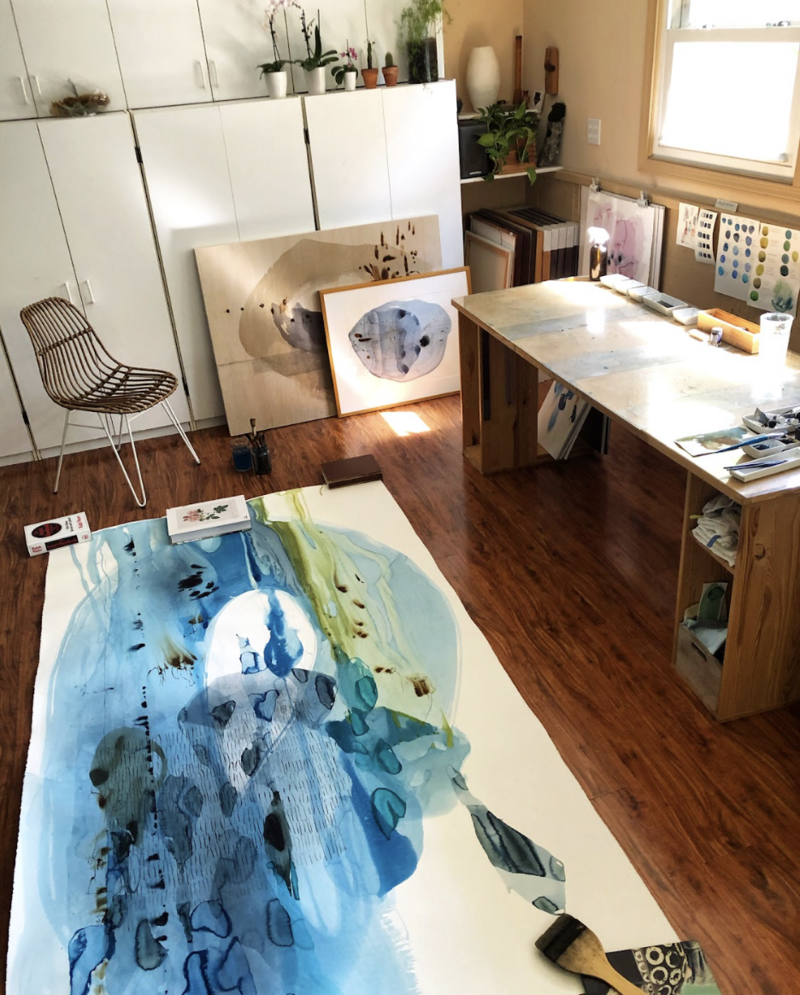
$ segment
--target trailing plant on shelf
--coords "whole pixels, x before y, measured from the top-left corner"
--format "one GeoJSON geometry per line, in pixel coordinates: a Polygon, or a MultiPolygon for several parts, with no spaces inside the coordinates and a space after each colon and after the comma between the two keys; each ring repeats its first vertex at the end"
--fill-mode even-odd
{"type": "Polygon", "coordinates": [[[332,71],[333,76],[338,86],[345,83],[345,78],[347,74],[352,74],[357,77],[358,70],[355,62],[358,58],[356,50],[349,45],[349,38],[345,51],[340,53],[340,57],[346,60],[344,64],[337,66],[332,71]]]}
{"type": "Polygon", "coordinates": [[[265,30],[270,32],[273,54],[273,61],[264,63],[256,67],[261,70],[260,76],[270,73],[284,72],[284,67],[291,64],[291,60],[282,58],[279,51],[275,25],[275,19],[279,10],[284,10],[297,5],[291,0],[271,0],[265,11],[266,19],[262,25],[265,30]]]}
{"type": "Polygon", "coordinates": [[[304,9],[300,8],[301,12],[301,29],[308,54],[305,59],[295,60],[297,64],[307,72],[322,68],[338,61],[339,57],[334,49],[326,52],[322,52],[319,18],[319,14],[315,25],[313,19],[307,23],[304,9]],[[314,41],[313,50],[311,41],[312,31],[312,25],[314,41]]]}
{"type": "MultiPolygon", "coordinates": [[[[486,151],[493,164],[492,171],[483,178],[490,181],[500,174],[508,162],[517,160],[521,163],[535,162],[536,135],[539,118],[538,113],[528,109],[527,102],[523,101],[518,105],[499,103],[479,109],[479,120],[486,123],[486,133],[478,137],[478,142],[486,151]]],[[[535,165],[531,165],[526,171],[531,184],[535,183],[536,175],[535,165]]]]}

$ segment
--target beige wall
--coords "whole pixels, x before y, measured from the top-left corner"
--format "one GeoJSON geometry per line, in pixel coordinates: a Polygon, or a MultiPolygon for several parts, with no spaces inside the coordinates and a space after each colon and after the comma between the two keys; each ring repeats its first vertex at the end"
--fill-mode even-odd
{"type": "MultiPolygon", "coordinates": [[[[444,24],[444,42],[446,77],[456,79],[457,93],[464,103],[464,112],[472,111],[465,84],[467,62],[472,49],[479,46],[491,45],[497,55],[501,70],[500,99],[512,100],[514,84],[514,40],[516,35],[522,33],[523,9],[523,0],[445,0],[445,5],[452,17],[452,22],[444,24]]],[[[523,63],[523,82],[525,79],[525,68],[523,63]]]]}
{"type": "MultiPolygon", "coordinates": [[[[696,263],[690,250],[675,245],[676,210],[679,199],[710,207],[718,197],[738,202],[740,214],[800,227],[794,206],[783,198],[737,191],[712,178],[710,182],[670,177],[658,177],[639,170],[639,143],[642,103],[645,99],[646,67],[648,0],[523,0],[525,64],[533,68],[528,86],[542,88],[544,75],[541,66],[546,45],[557,45],[560,55],[560,98],[566,103],[567,113],[561,159],[566,171],[600,177],[604,187],[613,192],[633,194],[644,188],[654,202],[667,205],[667,229],[664,246],[663,289],[699,307],[717,306],[757,321],[760,312],[713,291],[714,266],[696,263]],[[601,146],[591,146],[585,141],[588,117],[601,118],[601,146]]],[[[579,189],[565,173],[539,178],[530,198],[574,219],[579,189]]],[[[800,328],[794,328],[793,348],[800,349],[800,328]]]]}

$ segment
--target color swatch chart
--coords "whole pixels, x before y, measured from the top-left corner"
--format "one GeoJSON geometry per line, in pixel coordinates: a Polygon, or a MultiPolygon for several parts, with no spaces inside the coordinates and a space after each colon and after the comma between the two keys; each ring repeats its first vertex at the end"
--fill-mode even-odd
{"type": "Polygon", "coordinates": [[[761,310],[795,314],[800,283],[800,232],[782,226],[763,223],[751,219],[723,214],[720,219],[720,225],[715,274],[715,291],[745,301],[761,310]]]}

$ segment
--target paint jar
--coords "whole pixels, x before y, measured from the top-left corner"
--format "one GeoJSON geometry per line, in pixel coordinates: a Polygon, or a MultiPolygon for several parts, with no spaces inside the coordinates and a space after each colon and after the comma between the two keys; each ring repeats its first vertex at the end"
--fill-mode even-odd
{"type": "Polygon", "coordinates": [[[271,463],[271,459],[268,447],[265,445],[259,446],[257,445],[252,447],[252,454],[253,466],[256,474],[260,475],[269,474],[272,468],[271,463]]]}
{"type": "Polygon", "coordinates": [[[723,328],[716,326],[710,330],[708,343],[713,346],[718,346],[722,344],[723,328]]]}
{"type": "Polygon", "coordinates": [[[770,365],[783,366],[785,362],[793,319],[791,314],[768,312],[762,315],[760,319],[759,355],[762,361],[770,365]]]}
{"type": "Polygon", "coordinates": [[[234,468],[239,472],[246,472],[251,470],[253,465],[253,461],[251,449],[249,445],[245,443],[235,443],[231,446],[234,468]]]}

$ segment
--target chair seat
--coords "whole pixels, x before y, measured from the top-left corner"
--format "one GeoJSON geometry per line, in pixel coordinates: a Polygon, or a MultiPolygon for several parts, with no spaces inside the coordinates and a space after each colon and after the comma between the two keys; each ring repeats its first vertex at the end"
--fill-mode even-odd
{"type": "Polygon", "coordinates": [[[56,401],[63,407],[75,410],[82,410],[108,414],[133,414],[145,411],[166,399],[176,390],[178,383],[177,379],[173,374],[166,371],[143,369],[121,365],[104,381],[93,386],[82,396],[73,398],[61,397],[56,401]]]}

